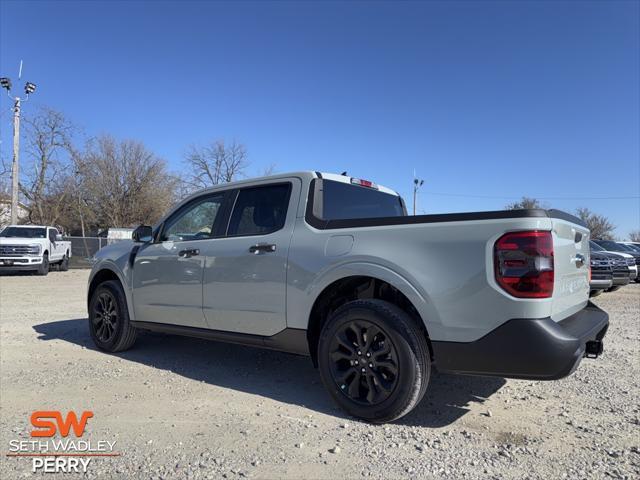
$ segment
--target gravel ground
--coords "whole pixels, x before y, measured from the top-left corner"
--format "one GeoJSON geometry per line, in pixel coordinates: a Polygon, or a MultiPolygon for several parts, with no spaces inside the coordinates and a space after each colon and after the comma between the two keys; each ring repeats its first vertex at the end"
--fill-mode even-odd
{"type": "Polygon", "coordinates": [[[475,377],[434,375],[425,399],[412,413],[394,424],[374,426],[346,417],[331,401],[308,358],[250,348],[149,333],[140,336],[133,350],[114,356],[94,350],[87,329],[85,299],[87,271],[52,272],[48,277],[16,276],[0,277],[0,421],[2,449],[0,477],[4,479],[31,477],[31,458],[7,458],[10,439],[30,440],[30,414],[35,410],[94,411],[83,439],[115,441],[120,457],[94,458],[85,477],[94,478],[477,478],[640,478],[640,328],[640,284],[598,297],[595,302],[610,313],[611,323],[602,358],[584,361],[575,374],[561,381],[537,382],[475,377]]]}

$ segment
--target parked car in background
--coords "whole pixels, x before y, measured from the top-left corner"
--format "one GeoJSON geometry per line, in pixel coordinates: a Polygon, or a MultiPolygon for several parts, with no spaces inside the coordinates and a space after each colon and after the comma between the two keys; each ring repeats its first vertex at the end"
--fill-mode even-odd
{"type": "Polygon", "coordinates": [[[590,262],[591,268],[590,291],[590,296],[593,297],[600,294],[613,286],[613,268],[614,260],[607,254],[595,252],[591,252],[590,262]]]}
{"type": "Polygon", "coordinates": [[[110,244],[114,241],[123,240],[131,240],[134,229],[132,228],[109,228],[107,234],[107,238],[110,244]]]}
{"type": "Polygon", "coordinates": [[[627,264],[630,270],[630,277],[632,281],[634,280],[640,283],[640,278],[638,278],[638,267],[640,264],[640,254],[625,245],[609,240],[600,240],[596,239],[592,241],[607,251],[621,255],[627,259],[627,264]]]}
{"type": "Polygon", "coordinates": [[[624,241],[626,242],[617,242],[631,248],[638,253],[640,253],[640,243],[636,242],[630,242],[624,241]]]}
{"type": "Polygon", "coordinates": [[[225,184],[198,192],[172,209],[155,227],[141,226],[134,231],[133,242],[119,242],[99,250],[88,282],[88,329],[97,348],[114,353],[133,347],[138,330],[151,330],[257,346],[311,356],[330,395],[348,414],[374,422],[388,422],[410,413],[427,391],[432,365],[442,372],[551,380],[572,374],[584,357],[594,358],[601,354],[609,316],[589,301],[589,230],[582,220],[562,211],[535,209],[409,216],[402,198],[393,190],[359,178],[316,172],[300,172],[225,184]]]}
{"type": "Polygon", "coordinates": [[[613,272],[613,286],[606,291],[610,292],[618,290],[622,287],[627,285],[633,281],[629,263],[633,260],[617,254],[609,253],[613,258],[613,266],[612,264],[613,272]]]}
{"type": "Polygon", "coordinates": [[[52,264],[57,265],[60,271],[67,271],[71,254],[71,242],[63,240],[56,227],[32,225],[8,225],[0,234],[0,271],[34,271],[39,275],[47,275],[52,264]]]}
{"type": "Polygon", "coordinates": [[[613,286],[606,291],[615,291],[630,283],[632,274],[631,267],[635,267],[633,257],[625,257],[625,255],[620,253],[608,252],[592,241],[590,241],[591,254],[597,253],[608,256],[612,262],[613,286]]]}

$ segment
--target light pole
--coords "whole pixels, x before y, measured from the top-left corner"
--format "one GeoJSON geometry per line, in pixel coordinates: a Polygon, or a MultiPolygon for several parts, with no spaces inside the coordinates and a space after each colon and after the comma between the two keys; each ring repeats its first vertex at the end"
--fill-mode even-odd
{"type": "MultiPolygon", "coordinates": [[[[10,78],[2,77],[0,80],[0,86],[7,90],[7,96],[14,101],[14,105],[13,110],[14,114],[13,119],[13,150],[12,173],[12,187],[11,210],[11,224],[17,224],[18,220],[19,179],[19,137],[20,123],[21,103],[22,99],[19,97],[13,97],[10,92],[12,84],[10,78]]],[[[30,82],[26,82],[24,88],[26,96],[23,101],[27,101],[29,97],[36,89],[36,85],[30,82]]]]}
{"type": "Polygon", "coordinates": [[[416,178],[414,178],[413,197],[413,214],[415,217],[416,213],[416,202],[417,192],[420,187],[424,184],[424,180],[416,178]]]}

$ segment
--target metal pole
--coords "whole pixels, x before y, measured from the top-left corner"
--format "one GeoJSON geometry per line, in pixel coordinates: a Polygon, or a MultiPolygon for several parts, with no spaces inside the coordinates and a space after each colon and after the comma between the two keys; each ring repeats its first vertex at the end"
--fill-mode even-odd
{"type": "Polygon", "coordinates": [[[12,181],[11,219],[11,224],[18,224],[19,187],[19,141],[20,117],[21,99],[17,97],[14,104],[13,143],[12,181]]]}
{"type": "Polygon", "coordinates": [[[417,185],[418,184],[414,183],[413,196],[413,214],[415,217],[416,213],[416,203],[417,189],[417,185]]]}

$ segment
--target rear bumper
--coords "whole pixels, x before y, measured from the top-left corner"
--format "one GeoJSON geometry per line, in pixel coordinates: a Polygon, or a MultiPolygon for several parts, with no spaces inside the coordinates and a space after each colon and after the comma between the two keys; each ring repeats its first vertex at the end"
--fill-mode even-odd
{"type": "Polygon", "coordinates": [[[606,333],[609,323],[608,314],[590,302],[585,308],[560,322],[556,322],[549,317],[540,319],[513,319],[508,321],[478,340],[471,342],[432,342],[436,367],[440,372],[542,380],[555,380],[571,374],[578,366],[582,358],[588,353],[597,355],[601,352],[602,340],[606,333]]]}

